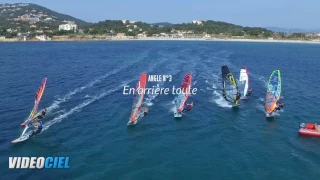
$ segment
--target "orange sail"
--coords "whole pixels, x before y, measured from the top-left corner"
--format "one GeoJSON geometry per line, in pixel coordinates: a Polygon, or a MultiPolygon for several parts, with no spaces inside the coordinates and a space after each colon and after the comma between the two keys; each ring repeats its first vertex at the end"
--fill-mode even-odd
{"type": "Polygon", "coordinates": [[[139,80],[136,85],[136,89],[134,93],[133,104],[130,119],[128,124],[135,124],[137,120],[137,117],[141,108],[142,103],[143,101],[145,88],[146,88],[147,75],[148,74],[144,73],[140,76],[140,80],[139,80]]]}

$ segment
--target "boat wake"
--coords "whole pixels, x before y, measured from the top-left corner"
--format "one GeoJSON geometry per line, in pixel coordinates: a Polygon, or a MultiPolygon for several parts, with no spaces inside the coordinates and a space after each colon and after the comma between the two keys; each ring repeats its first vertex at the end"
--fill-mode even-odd
{"type": "Polygon", "coordinates": [[[64,102],[68,101],[72,96],[81,92],[88,88],[92,87],[97,84],[108,78],[109,76],[114,75],[128,68],[138,62],[143,60],[144,58],[143,56],[136,61],[130,61],[130,63],[127,63],[119,68],[100,76],[92,81],[81,87],[79,87],[68,93],[62,97],[57,100],[53,102],[51,106],[47,107],[48,112],[49,112],[55,109],[59,108],[59,105],[64,102]]]}
{"type": "Polygon", "coordinates": [[[68,111],[62,114],[61,114],[53,119],[48,121],[48,122],[43,125],[43,131],[48,129],[53,125],[60,122],[64,119],[76,112],[78,112],[83,108],[100,99],[116,91],[121,89],[125,85],[128,83],[133,81],[135,79],[132,79],[113,89],[107,90],[109,91],[104,91],[101,93],[95,96],[94,96],[90,99],[85,100],[85,101],[77,106],[74,107],[68,111]]]}
{"type": "Polygon", "coordinates": [[[213,102],[217,104],[218,106],[226,108],[231,108],[232,106],[233,105],[229,104],[230,103],[226,101],[222,96],[222,94],[218,93],[217,90],[215,90],[213,91],[214,97],[211,98],[213,98],[213,102]]]}
{"type": "Polygon", "coordinates": [[[101,76],[85,85],[81,87],[77,88],[72,91],[71,91],[62,97],[57,100],[53,102],[51,106],[47,107],[48,112],[52,111],[53,110],[59,108],[59,105],[64,102],[68,101],[72,96],[81,92],[88,88],[89,88],[102,81],[111,75],[113,75],[117,73],[122,69],[124,68],[119,68],[121,69],[117,69],[102,76],[101,76]]]}

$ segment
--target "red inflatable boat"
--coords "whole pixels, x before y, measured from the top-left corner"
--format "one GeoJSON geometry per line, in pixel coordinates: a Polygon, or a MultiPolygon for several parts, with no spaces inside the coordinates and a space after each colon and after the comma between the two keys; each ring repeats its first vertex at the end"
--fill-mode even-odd
{"type": "Polygon", "coordinates": [[[316,136],[320,137],[320,126],[316,124],[306,123],[302,123],[301,125],[300,123],[300,128],[299,133],[302,135],[312,136],[316,136]]]}

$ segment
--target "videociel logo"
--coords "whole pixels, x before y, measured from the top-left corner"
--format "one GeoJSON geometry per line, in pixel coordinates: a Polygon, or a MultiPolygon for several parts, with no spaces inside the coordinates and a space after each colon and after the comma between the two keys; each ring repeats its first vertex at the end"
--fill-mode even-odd
{"type": "Polygon", "coordinates": [[[9,157],[9,169],[36,169],[34,168],[41,169],[43,168],[50,169],[56,168],[63,169],[61,168],[65,169],[70,168],[69,163],[69,157],[24,157],[9,157]]]}

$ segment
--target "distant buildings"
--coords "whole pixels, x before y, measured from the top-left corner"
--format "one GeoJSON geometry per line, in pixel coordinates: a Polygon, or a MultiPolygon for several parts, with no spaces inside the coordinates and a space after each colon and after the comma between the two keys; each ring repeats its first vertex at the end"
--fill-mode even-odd
{"type": "Polygon", "coordinates": [[[123,23],[124,24],[128,23],[133,24],[137,22],[137,21],[123,20],[121,20],[123,23]]]}
{"type": "Polygon", "coordinates": [[[41,36],[36,36],[36,40],[37,39],[41,41],[48,41],[52,39],[50,38],[45,35],[39,35],[41,36]]]}
{"type": "Polygon", "coordinates": [[[41,20],[37,17],[31,17],[28,15],[24,15],[22,16],[21,16],[17,18],[14,18],[11,20],[16,21],[21,21],[33,23],[39,22],[41,20]]]}
{"type": "Polygon", "coordinates": [[[75,22],[69,21],[68,23],[59,25],[59,31],[63,30],[67,31],[71,31],[71,30],[75,32],[76,32],[78,28],[77,24],[73,23],[75,22]]]}
{"type": "Polygon", "coordinates": [[[201,24],[203,24],[202,21],[198,20],[193,20],[193,24],[203,25],[201,24]]]}

